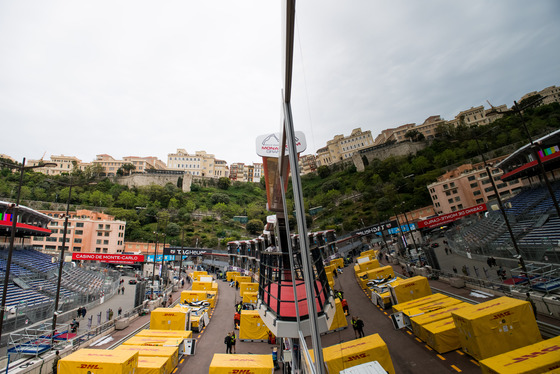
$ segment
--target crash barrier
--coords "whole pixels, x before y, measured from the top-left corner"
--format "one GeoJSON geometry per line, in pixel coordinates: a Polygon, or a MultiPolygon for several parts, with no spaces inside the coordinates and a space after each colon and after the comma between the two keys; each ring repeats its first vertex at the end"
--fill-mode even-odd
{"type": "Polygon", "coordinates": [[[243,297],[244,293],[247,292],[257,292],[259,284],[257,283],[244,282],[239,284],[240,296],[241,297],[243,297]]]}
{"type": "Polygon", "coordinates": [[[245,292],[243,295],[243,297],[242,302],[244,303],[257,304],[258,298],[258,292],[245,292]]]}
{"type": "Polygon", "coordinates": [[[210,307],[214,309],[217,298],[217,291],[182,291],[180,297],[181,303],[186,304],[197,302],[204,301],[208,302],[210,307]]]}
{"type": "Polygon", "coordinates": [[[239,339],[242,341],[267,341],[268,337],[269,330],[262,320],[257,310],[242,310],[241,313],[240,318],[239,339]]]}
{"type": "Polygon", "coordinates": [[[84,374],[93,372],[97,374],[125,374],[134,373],[138,365],[138,359],[139,355],[138,351],[123,351],[88,349],[81,349],[63,358],[58,361],[57,371],[60,373],[69,373],[84,374]]]}
{"type": "MultiPolygon", "coordinates": [[[[143,346],[125,345],[121,345],[110,351],[107,352],[136,352],[139,357],[162,357],[166,359],[165,367],[167,373],[172,373],[178,363],[178,358],[179,352],[178,348],[174,347],[154,346],[143,346]]],[[[102,350],[96,350],[96,352],[100,352],[102,350]]]]}
{"type": "Polygon", "coordinates": [[[538,342],[542,340],[530,302],[511,298],[505,296],[459,310],[452,313],[463,351],[479,361],[497,355],[538,342]]]}
{"type": "Polygon", "coordinates": [[[234,271],[227,271],[226,274],[226,280],[230,282],[234,280],[235,276],[239,276],[240,274],[240,272],[234,271]]]}
{"type": "Polygon", "coordinates": [[[209,374],[223,374],[240,373],[263,374],[274,374],[274,365],[272,355],[234,354],[236,355],[224,354],[214,354],[213,358],[210,364],[209,370],[209,374]]]}
{"type": "Polygon", "coordinates": [[[348,326],[348,322],[347,321],[346,316],[343,310],[341,301],[337,298],[335,300],[335,313],[334,318],[333,318],[329,321],[330,323],[329,331],[335,331],[346,328],[348,326]]]}
{"type": "Polygon", "coordinates": [[[426,277],[416,276],[415,277],[404,279],[398,282],[393,283],[388,286],[391,296],[391,300],[393,305],[421,298],[432,294],[430,286],[426,277]]]}
{"type": "MultiPolygon", "coordinates": [[[[389,374],[395,374],[395,372],[389,352],[386,344],[378,334],[372,334],[359,339],[356,339],[328,347],[323,348],[323,357],[329,373],[338,373],[345,369],[365,363],[373,361],[377,361],[389,374]]],[[[314,360],[313,350],[311,348],[309,352],[312,359],[314,360]]]]}
{"type": "Polygon", "coordinates": [[[528,374],[550,372],[557,372],[560,367],[560,336],[520,348],[480,361],[480,365],[483,374],[528,374]]]}

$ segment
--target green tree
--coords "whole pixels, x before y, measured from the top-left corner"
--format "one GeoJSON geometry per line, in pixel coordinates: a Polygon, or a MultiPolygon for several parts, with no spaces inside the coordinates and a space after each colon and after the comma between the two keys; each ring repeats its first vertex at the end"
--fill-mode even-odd
{"type": "Polygon", "coordinates": [[[136,203],[136,195],[133,193],[129,191],[122,191],[119,195],[116,203],[121,206],[126,208],[127,209],[134,207],[136,203]]]}
{"type": "Polygon", "coordinates": [[[221,177],[218,181],[218,188],[222,189],[223,190],[227,190],[231,185],[231,181],[229,178],[225,177],[221,177]]]}
{"type": "Polygon", "coordinates": [[[264,226],[263,222],[261,220],[257,219],[252,219],[247,223],[246,228],[249,233],[255,235],[261,233],[262,233],[264,226]]]}
{"type": "Polygon", "coordinates": [[[328,177],[331,173],[331,171],[329,167],[325,165],[321,166],[317,169],[317,174],[318,174],[320,178],[324,179],[328,177]]]}

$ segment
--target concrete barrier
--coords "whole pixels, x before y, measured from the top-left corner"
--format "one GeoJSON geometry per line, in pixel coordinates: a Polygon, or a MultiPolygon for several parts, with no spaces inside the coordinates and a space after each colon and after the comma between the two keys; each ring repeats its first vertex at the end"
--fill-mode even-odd
{"type": "Polygon", "coordinates": [[[123,330],[127,328],[130,324],[130,319],[128,318],[120,318],[122,319],[117,319],[115,322],[115,329],[118,330],[123,330]]]}
{"type": "Polygon", "coordinates": [[[464,288],[465,286],[465,282],[463,279],[454,277],[449,279],[449,283],[452,287],[459,288],[464,288]]]}

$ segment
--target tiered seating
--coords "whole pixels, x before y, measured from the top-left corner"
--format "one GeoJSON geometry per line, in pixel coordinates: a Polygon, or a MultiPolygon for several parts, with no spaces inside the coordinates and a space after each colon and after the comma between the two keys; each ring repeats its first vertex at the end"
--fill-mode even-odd
{"type": "MultiPolygon", "coordinates": [[[[521,234],[525,232],[529,232],[533,225],[534,221],[528,220],[519,222],[512,226],[512,230],[516,238],[521,234]]],[[[511,243],[511,237],[508,231],[506,231],[499,236],[499,237],[494,240],[493,244],[498,246],[507,244],[511,243]]]]}
{"type": "Polygon", "coordinates": [[[526,213],[531,210],[532,207],[536,205],[544,199],[545,199],[548,193],[545,187],[539,187],[531,189],[526,189],[510,199],[506,201],[506,206],[512,205],[510,208],[506,208],[506,213],[511,214],[518,216],[526,213]]]}
{"type": "Polygon", "coordinates": [[[101,291],[103,288],[103,276],[99,274],[94,273],[78,268],[64,268],[64,274],[62,283],[66,288],[82,293],[93,293],[101,291]]]}
{"type": "MultiPolygon", "coordinates": [[[[543,214],[554,208],[552,198],[548,195],[548,191],[545,192],[547,192],[546,196],[549,196],[543,200],[536,205],[533,210],[534,213],[543,214]]],[[[559,191],[558,189],[554,191],[554,195],[555,195],[557,201],[560,200],[560,189],[559,191]]]]}
{"type": "MultiPolygon", "coordinates": [[[[56,293],[57,285],[53,283],[46,280],[40,279],[32,280],[26,282],[36,291],[46,293],[55,297],[56,293]]],[[[76,295],[76,293],[61,286],[60,293],[61,295],[67,297],[72,297],[76,295]]]]}
{"type": "MultiPolygon", "coordinates": [[[[13,277],[27,276],[31,276],[33,273],[30,271],[20,266],[12,261],[10,268],[10,275],[13,277]]],[[[3,279],[5,277],[7,262],[5,259],[0,259],[0,275],[3,279]]]]}
{"type": "MultiPolygon", "coordinates": [[[[31,289],[24,290],[17,286],[9,283],[7,289],[6,306],[11,307],[20,304],[20,302],[24,302],[28,306],[37,306],[42,304],[51,303],[52,299],[37,292],[31,289]]],[[[1,299],[1,293],[0,295],[0,301],[1,299]]]]}
{"type": "Polygon", "coordinates": [[[493,216],[479,221],[473,225],[461,231],[461,234],[465,241],[473,246],[479,246],[486,242],[490,241],[496,238],[503,230],[503,220],[501,220],[499,216],[493,216]]]}
{"type": "Polygon", "coordinates": [[[548,243],[552,240],[556,241],[560,239],[560,218],[551,218],[547,223],[540,227],[533,230],[523,238],[520,242],[522,244],[543,244],[548,243]]]}
{"type": "Polygon", "coordinates": [[[57,267],[57,264],[52,262],[52,257],[46,254],[30,249],[24,249],[22,250],[17,250],[13,252],[13,261],[21,266],[25,267],[35,272],[46,273],[52,270],[57,267]]]}

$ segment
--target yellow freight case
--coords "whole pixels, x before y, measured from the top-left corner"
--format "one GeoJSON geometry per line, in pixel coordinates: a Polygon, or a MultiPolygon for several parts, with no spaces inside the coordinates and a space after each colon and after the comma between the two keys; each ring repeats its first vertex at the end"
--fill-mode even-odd
{"type": "Polygon", "coordinates": [[[438,293],[434,294],[423,297],[413,300],[407,302],[403,302],[392,306],[393,313],[401,312],[406,309],[410,309],[416,307],[436,301],[442,299],[448,298],[448,296],[438,293]]]}
{"type": "Polygon", "coordinates": [[[258,292],[258,283],[245,282],[239,284],[240,292],[240,296],[243,297],[244,293],[247,292],[258,292]]]}
{"type": "Polygon", "coordinates": [[[208,275],[207,271],[195,271],[191,273],[191,277],[193,280],[194,281],[199,281],[200,276],[208,276],[208,275]]]}
{"type": "Polygon", "coordinates": [[[379,262],[377,259],[373,259],[359,264],[360,271],[363,272],[377,268],[381,267],[380,266],[379,262]]]}
{"type": "Polygon", "coordinates": [[[152,311],[150,317],[150,328],[157,330],[187,330],[187,320],[188,312],[175,308],[157,308],[152,311]]]}
{"type": "Polygon", "coordinates": [[[240,272],[234,271],[230,271],[226,272],[226,280],[230,282],[234,280],[235,276],[239,276],[240,274],[240,272]]]}
{"type": "Polygon", "coordinates": [[[139,356],[138,361],[138,369],[137,374],[167,374],[166,366],[168,359],[164,357],[139,356]]]}
{"type": "MultiPolygon", "coordinates": [[[[174,370],[178,363],[178,355],[179,349],[175,347],[151,346],[120,345],[115,348],[112,352],[124,351],[127,352],[137,352],[139,356],[158,357],[163,357],[167,359],[166,367],[167,373],[171,373],[174,370]]],[[[95,350],[98,352],[100,350],[95,350]]]]}
{"type": "Polygon", "coordinates": [[[450,317],[434,322],[424,326],[426,337],[426,343],[432,348],[440,354],[452,351],[461,348],[461,344],[454,321],[452,317],[450,317]]]}
{"type": "Polygon", "coordinates": [[[383,279],[389,277],[394,277],[394,271],[392,266],[385,266],[370,270],[365,272],[366,277],[359,277],[360,285],[362,289],[367,289],[367,284],[370,280],[374,280],[383,279]]]}
{"type": "Polygon", "coordinates": [[[457,299],[450,297],[442,299],[429,303],[413,308],[403,310],[403,312],[406,316],[410,318],[420,315],[433,312],[453,305],[461,303],[461,301],[457,299]]]}
{"type": "Polygon", "coordinates": [[[245,292],[243,296],[243,303],[246,303],[257,304],[258,296],[258,292],[245,292]]]}
{"type": "Polygon", "coordinates": [[[271,354],[264,355],[244,354],[237,354],[233,355],[227,354],[214,354],[213,358],[210,364],[209,370],[209,374],[230,374],[234,373],[261,374],[274,374],[274,365],[271,354]]]}
{"type": "Polygon", "coordinates": [[[425,327],[432,323],[443,319],[452,318],[451,313],[471,305],[471,304],[460,302],[453,305],[446,307],[427,313],[414,317],[410,317],[413,332],[417,337],[426,342],[427,342],[427,335],[425,327]]]}
{"type": "Polygon", "coordinates": [[[242,310],[240,318],[239,339],[242,340],[268,340],[268,332],[270,331],[266,325],[262,320],[257,310],[242,310]]]}
{"type": "Polygon", "coordinates": [[[196,291],[182,291],[180,301],[185,304],[190,302],[203,301],[207,301],[210,303],[210,307],[214,309],[217,298],[217,291],[202,291],[198,290],[196,291]]]}
{"type": "Polygon", "coordinates": [[[479,363],[483,374],[533,374],[549,372],[553,371],[556,372],[560,371],[560,336],[507,352],[484,360],[479,363]]]}
{"type": "Polygon", "coordinates": [[[59,360],[57,368],[59,373],[68,373],[85,374],[89,373],[102,374],[135,374],[138,364],[138,352],[126,351],[117,352],[113,350],[85,349],[81,349],[59,360]]]}
{"type": "Polygon", "coordinates": [[[462,309],[452,313],[461,343],[463,351],[480,361],[524,346],[536,343],[542,340],[531,306],[529,302],[507,297],[502,297],[462,309]]]}
{"type": "Polygon", "coordinates": [[[404,302],[421,298],[432,294],[432,292],[427,278],[422,276],[416,276],[411,278],[407,279],[401,281],[396,284],[389,285],[389,289],[391,294],[392,304],[398,304],[404,302]]]}
{"type": "MultiPolygon", "coordinates": [[[[338,373],[342,370],[365,363],[372,361],[378,361],[381,366],[390,374],[395,374],[395,372],[389,352],[386,344],[378,334],[372,334],[359,339],[352,340],[328,347],[323,348],[323,356],[329,373],[338,373]]],[[[313,349],[310,349],[309,352],[313,360],[314,358],[313,349]]]]}
{"type": "Polygon", "coordinates": [[[190,288],[194,291],[212,291],[212,283],[214,282],[206,282],[196,281],[192,283],[192,288],[190,288]]]}
{"type": "Polygon", "coordinates": [[[344,268],[344,259],[340,258],[336,258],[330,261],[330,265],[334,265],[337,268],[344,268]]]}
{"type": "Polygon", "coordinates": [[[149,329],[145,329],[140,331],[134,336],[159,337],[174,338],[178,338],[187,339],[192,338],[192,331],[188,330],[183,331],[175,330],[161,330],[149,329]]]}
{"type": "Polygon", "coordinates": [[[253,279],[249,276],[243,276],[239,275],[235,277],[234,276],[234,280],[237,282],[242,283],[249,283],[253,282],[253,279]]]}
{"type": "Polygon", "coordinates": [[[337,298],[335,300],[335,315],[330,322],[331,324],[329,328],[329,330],[334,330],[347,327],[348,323],[342,307],[341,301],[337,298]]]}

